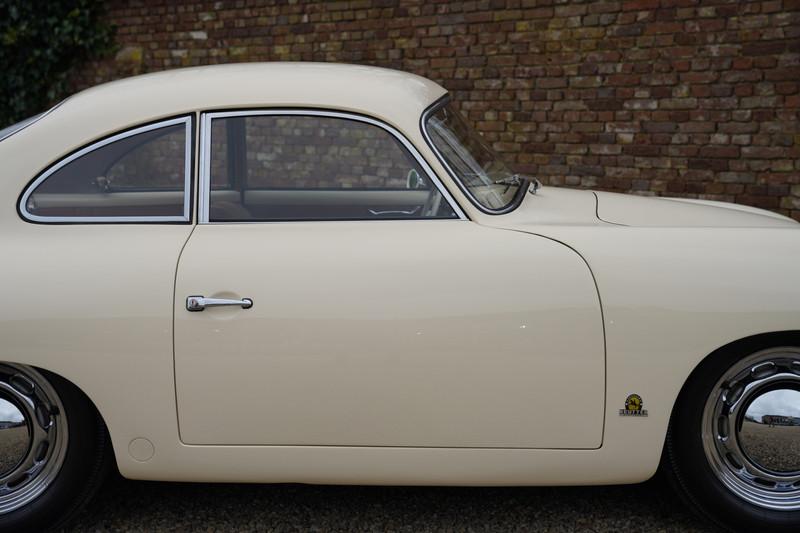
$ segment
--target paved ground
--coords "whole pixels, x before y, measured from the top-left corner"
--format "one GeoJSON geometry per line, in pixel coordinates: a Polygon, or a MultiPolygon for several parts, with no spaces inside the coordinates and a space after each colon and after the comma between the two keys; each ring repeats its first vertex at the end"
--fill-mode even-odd
{"type": "Polygon", "coordinates": [[[797,469],[796,459],[800,454],[800,427],[796,426],[782,425],[769,426],[762,423],[755,423],[746,420],[743,424],[742,431],[748,446],[746,451],[750,454],[751,459],[763,461],[763,465],[768,465],[777,470],[789,472],[797,469]]]}
{"type": "Polygon", "coordinates": [[[408,488],[386,487],[332,487],[289,485],[239,485],[177,484],[129,481],[116,477],[109,480],[75,527],[75,531],[248,531],[434,532],[535,531],[557,532],[580,531],[591,532],[624,531],[694,532],[709,531],[707,526],[688,512],[659,481],[632,486],[565,488],[408,488]]]}
{"type": "Polygon", "coordinates": [[[25,453],[27,449],[28,431],[25,426],[20,426],[16,427],[10,427],[0,430],[2,433],[2,439],[0,439],[0,472],[6,472],[17,465],[19,461],[25,453]]]}

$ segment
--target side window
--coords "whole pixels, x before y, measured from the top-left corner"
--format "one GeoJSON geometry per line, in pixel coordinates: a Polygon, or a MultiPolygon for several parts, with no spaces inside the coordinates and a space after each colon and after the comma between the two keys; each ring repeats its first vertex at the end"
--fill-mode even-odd
{"type": "Polygon", "coordinates": [[[264,114],[260,115],[211,118],[207,180],[210,184],[209,203],[209,221],[351,220],[386,219],[457,218],[456,213],[416,159],[398,139],[382,127],[354,119],[333,116],[264,114]]]}
{"type": "Polygon", "coordinates": [[[189,205],[191,146],[191,123],[188,117],[138,128],[93,144],[60,162],[40,176],[23,196],[21,208],[24,215],[34,221],[100,222],[111,221],[189,221],[189,205]]]}

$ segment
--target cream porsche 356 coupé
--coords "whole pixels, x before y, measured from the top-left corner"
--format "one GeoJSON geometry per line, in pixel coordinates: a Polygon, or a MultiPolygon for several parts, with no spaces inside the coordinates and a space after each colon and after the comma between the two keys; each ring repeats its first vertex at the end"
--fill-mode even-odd
{"type": "Polygon", "coordinates": [[[61,525],[90,498],[111,464],[127,478],[174,481],[430,485],[543,485],[636,483],[650,478],[661,467],[688,502],[727,528],[796,530],[800,523],[800,224],[783,216],[743,206],[696,200],[660,199],[546,187],[510,171],[458,112],[441,86],[415,75],[370,67],[307,63],[230,65],[169,71],[106,84],[77,94],[46,113],[0,132],[0,240],[3,301],[0,318],[0,529],[36,529],[61,525]]]}

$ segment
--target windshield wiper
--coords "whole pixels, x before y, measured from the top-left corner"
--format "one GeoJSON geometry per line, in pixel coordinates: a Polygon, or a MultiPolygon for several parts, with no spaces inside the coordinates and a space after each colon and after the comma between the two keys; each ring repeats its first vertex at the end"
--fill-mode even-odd
{"type": "Polygon", "coordinates": [[[513,186],[520,188],[522,188],[524,184],[527,184],[529,180],[528,178],[522,175],[517,173],[500,179],[494,180],[493,184],[500,185],[507,185],[503,193],[503,194],[507,193],[509,189],[513,186]]]}
{"type": "Polygon", "coordinates": [[[522,184],[522,179],[520,174],[514,174],[509,176],[492,181],[494,184],[499,185],[518,186],[522,184]]]}

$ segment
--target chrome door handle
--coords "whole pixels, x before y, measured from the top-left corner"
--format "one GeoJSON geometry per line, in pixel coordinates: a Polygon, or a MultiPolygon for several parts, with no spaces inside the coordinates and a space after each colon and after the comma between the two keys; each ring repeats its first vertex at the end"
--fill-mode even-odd
{"type": "Polygon", "coordinates": [[[243,309],[250,309],[253,305],[253,300],[249,298],[244,298],[240,300],[230,299],[208,298],[201,296],[189,296],[186,300],[186,308],[188,311],[195,312],[203,311],[207,307],[230,306],[239,306],[243,309]]]}

